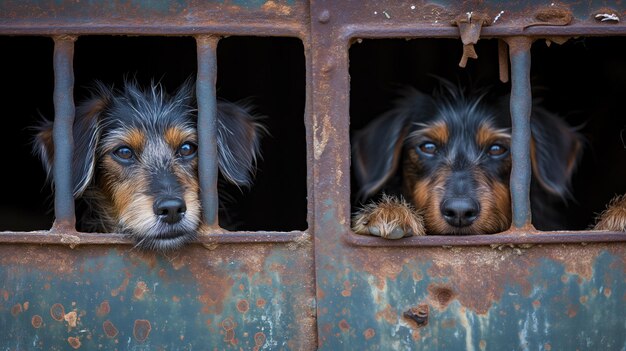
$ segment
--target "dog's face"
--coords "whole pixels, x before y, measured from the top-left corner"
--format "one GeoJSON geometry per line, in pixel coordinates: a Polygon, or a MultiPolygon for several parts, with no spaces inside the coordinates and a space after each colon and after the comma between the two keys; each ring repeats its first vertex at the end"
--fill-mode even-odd
{"type": "Polygon", "coordinates": [[[423,213],[427,230],[431,233],[441,234],[446,233],[463,234],[494,233],[507,228],[510,223],[510,193],[508,188],[511,165],[509,129],[497,125],[494,116],[488,115],[486,111],[466,111],[462,109],[450,109],[446,111],[438,111],[429,122],[413,124],[405,142],[403,161],[403,182],[404,192],[423,213]]]}
{"type": "Polygon", "coordinates": [[[103,117],[102,129],[96,152],[98,190],[107,197],[110,203],[111,216],[116,219],[116,226],[119,231],[134,235],[141,246],[162,250],[177,247],[192,239],[200,221],[201,207],[198,197],[197,162],[197,142],[196,129],[193,111],[183,105],[177,105],[143,106],[134,104],[132,100],[114,99],[103,117]]]}
{"type": "MultiPolygon", "coordinates": [[[[72,168],[74,180],[74,196],[81,196],[95,207],[95,227],[100,230],[122,232],[131,235],[141,248],[164,251],[178,248],[193,239],[201,221],[201,204],[198,196],[196,111],[191,84],[186,84],[173,96],[169,96],[158,86],[152,86],[150,90],[142,90],[132,83],[128,83],[118,92],[99,84],[92,98],[78,107],[74,127],[75,152],[72,168]]],[[[227,102],[218,102],[218,139],[219,167],[225,178],[235,184],[248,186],[259,147],[259,132],[262,128],[245,109],[227,102]]],[[[36,140],[36,146],[49,172],[52,166],[53,152],[51,123],[47,122],[41,128],[36,140]]]]}
{"type": "MultiPolygon", "coordinates": [[[[396,108],[371,123],[366,129],[355,136],[353,146],[353,160],[356,178],[360,182],[361,196],[370,196],[383,188],[394,175],[401,175],[402,193],[424,216],[426,229],[429,234],[489,234],[503,231],[509,228],[511,221],[511,202],[509,182],[512,163],[510,154],[511,122],[506,101],[495,107],[482,101],[482,97],[467,98],[457,90],[450,88],[442,96],[432,97],[416,92],[411,93],[396,108]]],[[[538,108],[531,121],[533,133],[532,150],[533,172],[537,181],[549,193],[564,196],[580,147],[578,137],[561,120],[538,108]]]]}

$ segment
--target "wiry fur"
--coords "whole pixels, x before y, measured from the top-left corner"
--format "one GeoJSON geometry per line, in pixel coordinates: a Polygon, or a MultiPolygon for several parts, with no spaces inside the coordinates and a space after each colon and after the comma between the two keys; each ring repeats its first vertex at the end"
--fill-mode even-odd
{"type": "MultiPolygon", "coordinates": [[[[498,233],[509,228],[511,221],[511,200],[509,191],[511,127],[508,97],[489,102],[486,94],[467,94],[458,87],[443,81],[440,89],[431,96],[409,89],[392,110],[375,119],[364,129],[355,134],[352,141],[353,150],[352,159],[358,199],[362,200],[375,199],[382,191],[396,196],[401,194],[417,209],[419,218],[406,219],[404,206],[399,202],[384,200],[384,208],[375,202],[366,205],[366,211],[359,211],[353,218],[353,229],[356,233],[378,235],[382,230],[393,231],[394,227],[409,228],[408,223],[423,221],[425,230],[414,234],[454,234],[458,235],[498,233]],[[432,155],[421,147],[436,147],[432,155]],[[492,147],[500,148],[501,154],[494,154],[492,147]],[[371,215],[382,210],[384,214],[371,215]]],[[[533,209],[568,197],[570,178],[581,152],[581,137],[557,117],[535,105],[531,118],[532,140],[533,194],[532,201],[533,209]]],[[[533,212],[533,221],[539,228],[551,230],[560,220],[544,209],[533,212]]]]}
{"type": "MultiPolygon", "coordinates": [[[[163,251],[175,249],[194,239],[201,222],[201,213],[196,154],[183,154],[183,145],[194,150],[197,145],[197,115],[194,86],[188,81],[172,95],[167,94],[159,84],[152,83],[148,89],[142,89],[134,82],[126,82],[120,91],[97,82],[90,98],[78,106],[73,131],[75,145],[72,169],[75,198],[83,198],[87,206],[86,217],[80,224],[82,230],[125,233],[134,238],[139,248],[163,251]],[[128,160],[116,156],[121,147],[132,150],[132,158],[128,160]]],[[[227,180],[240,186],[250,185],[259,151],[259,139],[264,130],[247,108],[219,100],[217,107],[217,141],[219,169],[227,180]]],[[[45,121],[39,128],[35,142],[35,151],[39,154],[50,177],[54,158],[51,121],[45,121]]]]}
{"type": "Polygon", "coordinates": [[[622,195],[614,197],[607,206],[607,209],[600,214],[596,220],[595,230],[624,231],[626,231],[626,195],[622,195]]]}

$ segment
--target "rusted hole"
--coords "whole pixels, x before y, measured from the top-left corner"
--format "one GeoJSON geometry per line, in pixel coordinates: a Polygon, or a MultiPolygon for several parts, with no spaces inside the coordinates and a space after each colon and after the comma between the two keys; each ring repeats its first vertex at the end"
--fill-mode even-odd
{"type": "Polygon", "coordinates": [[[133,335],[137,341],[141,342],[145,341],[148,337],[150,333],[151,329],[151,325],[149,321],[147,320],[135,320],[134,325],[133,331],[133,335]]]}
{"type": "Polygon", "coordinates": [[[63,305],[56,303],[50,309],[50,314],[53,319],[57,321],[63,321],[65,316],[65,313],[63,305]]]}
{"type": "Polygon", "coordinates": [[[421,304],[417,306],[411,308],[407,311],[403,313],[404,317],[408,318],[416,322],[418,328],[424,327],[428,324],[429,310],[429,306],[425,304],[421,304]]]}
{"type": "Polygon", "coordinates": [[[246,313],[249,309],[249,305],[248,301],[244,299],[245,300],[240,300],[237,304],[237,310],[242,313],[246,313]]]}
{"type": "Polygon", "coordinates": [[[81,344],[81,343],[78,337],[68,337],[67,342],[68,340],[68,342],[72,348],[76,349],[80,348],[81,344]]]}
{"type": "Polygon", "coordinates": [[[447,307],[447,306],[456,295],[450,287],[444,286],[434,286],[430,285],[428,289],[432,301],[436,303],[439,308],[443,309],[447,307]]]}
{"type": "Polygon", "coordinates": [[[111,321],[107,320],[103,323],[103,328],[105,335],[109,338],[113,338],[118,335],[118,331],[117,329],[111,321]]]}
{"type": "Polygon", "coordinates": [[[17,303],[19,304],[14,305],[11,309],[11,314],[15,317],[21,313],[23,311],[22,308],[21,304],[17,303]]]}
{"type": "Polygon", "coordinates": [[[42,326],[43,322],[42,317],[38,315],[34,315],[31,319],[31,323],[34,328],[39,328],[42,326]]]}
{"type": "Polygon", "coordinates": [[[97,309],[96,312],[97,316],[101,317],[107,315],[110,311],[110,306],[108,300],[104,300],[97,309]]]}

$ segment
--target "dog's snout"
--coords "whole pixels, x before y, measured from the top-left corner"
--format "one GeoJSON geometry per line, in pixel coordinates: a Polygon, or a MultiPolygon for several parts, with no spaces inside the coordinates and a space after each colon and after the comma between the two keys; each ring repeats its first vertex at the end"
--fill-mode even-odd
{"type": "Polygon", "coordinates": [[[470,225],[477,219],[480,209],[479,204],[473,199],[466,197],[459,198],[451,198],[444,201],[441,205],[441,212],[447,223],[456,227],[465,227],[470,225]]]}
{"type": "Polygon", "coordinates": [[[164,222],[169,224],[173,224],[178,222],[182,219],[184,214],[186,211],[186,204],[182,199],[178,198],[163,198],[155,201],[154,204],[154,213],[164,222]]]}

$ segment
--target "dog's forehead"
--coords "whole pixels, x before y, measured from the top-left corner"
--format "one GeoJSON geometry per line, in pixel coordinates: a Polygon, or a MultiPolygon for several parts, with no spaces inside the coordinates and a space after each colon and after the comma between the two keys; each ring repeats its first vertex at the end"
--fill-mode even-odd
{"type": "Polygon", "coordinates": [[[189,128],[195,128],[196,120],[195,116],[184,106],[178,106],[174,104],[164,104],[161,106],[156,106],[147,102],[139,105],[133,104],[126,100],[117,100],[111,107],[106,115],[106,129],[113,130],[122,128],[142,130],[146,133],[152,133],[163,134],[172,127],[189,128]]]}

